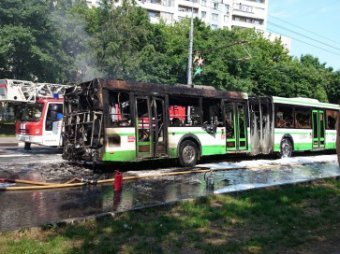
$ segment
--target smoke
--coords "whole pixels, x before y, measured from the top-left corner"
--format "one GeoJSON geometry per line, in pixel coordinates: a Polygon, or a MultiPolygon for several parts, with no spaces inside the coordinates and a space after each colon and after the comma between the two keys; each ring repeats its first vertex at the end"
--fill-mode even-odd
{"type": "Polygon", "coordinates": [[[86,31],[87,24],[84,16],[75,12],[71,12],[72,8],[63,7],[59,7],[57,2],[54,7],[55,7],[50,14],[50,17],[58,33],[61,40],[60,49],[61,53],[60,57],[65,66],[64,67],[65,78],[70,82],[81,82],[90,80],[99,77],[103,77],[104,75],[97,67],[97,61],[95,49],[90,45],[93,44],[94,38],[89,35],[86,31]]]}

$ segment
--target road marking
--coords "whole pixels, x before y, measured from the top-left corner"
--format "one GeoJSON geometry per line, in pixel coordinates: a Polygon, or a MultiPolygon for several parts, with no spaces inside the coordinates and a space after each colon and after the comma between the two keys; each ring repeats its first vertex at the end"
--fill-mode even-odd
{"type": "Polygon", "coordinates": [[[20,154],[11,154],[9,155],[0,155],[0,157],[8,158],[13,157],[28,157],[32,155],[20,154]]]}

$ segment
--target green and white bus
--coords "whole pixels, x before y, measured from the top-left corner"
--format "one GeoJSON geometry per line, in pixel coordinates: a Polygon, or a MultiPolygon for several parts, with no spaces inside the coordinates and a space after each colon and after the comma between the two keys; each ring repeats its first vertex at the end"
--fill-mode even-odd
{"type": "Polygon", "coordinates": [[[335,149],[335,132],[331,123],[326,125],[339,112],[339,106],[321,103],[315,100],[297,98],[293,99],[274,97],[267,97],[249,98],[246,93],[219,91],[209,86],[165,85],[129,82],[118,80],[105,80],[97,79],[92,81],[83,83],[66,91],[64,109],[64,158],[72,160],[87,160],[95,162],[127,162],[166,158],[177,158],[182,166],[194,166],[201,156],[242,153],[253,154],[279,152],[284,156],[290,156],[293,151],[328,149],[335,149]],[[279,125],[279,120],[285,121],[283,126],[279,125]],[[309,124],[305,123],[308,119],[309,124]]]}
{"type": "Polygon", "coordinates": [[[274,97],[268,97],[250,98],[249,100],[251,135],[251,150],[252,154],[277,152],[281,153],[282,157],[290,157],[294,151],[315,151],[336,148],[336,120],[340,109],[339,105],[326,103],[322,103],[315,99],[303,98],[286,98],[272,96],[274,97]]]}

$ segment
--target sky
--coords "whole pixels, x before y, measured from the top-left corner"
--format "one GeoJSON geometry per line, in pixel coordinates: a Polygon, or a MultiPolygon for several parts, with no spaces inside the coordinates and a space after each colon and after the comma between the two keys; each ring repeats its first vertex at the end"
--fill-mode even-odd
{"type": "Polygon", "coordinates": [[[310,54],[318,58],[321,63],[326,63],[326,67],[333,67],[334,70],[340,70],[340,0],[269,0],[268,23],[267,31],[277,33],[291,38],[291,55],[299,57],[302,55],[310,54]]]}

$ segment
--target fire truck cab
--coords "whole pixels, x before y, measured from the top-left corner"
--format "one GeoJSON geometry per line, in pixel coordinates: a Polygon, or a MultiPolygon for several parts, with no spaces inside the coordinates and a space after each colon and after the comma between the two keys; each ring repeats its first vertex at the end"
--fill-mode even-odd
{"type": "Polygon", "coordinates": [[[63,95],[66,89],[74,86],[57,84],[41,83],[36,83],[28,81],[5,79],[0,79],[0,102],[5,103],[13,103],[20,106],[20,112],[17,112],[18,119],[16,123],[16,139],[25,143],[25,149],[30,149],[31,143],[47,146],[62,146],[61,138],[63,111],[63,95]]]}
{"type": "Polygon", "coordinates": [[[22,111],[20,114],[19,119],[16,123],[16,138],[20,141],[25,142],[25,149],[29,149],[31,144],[38,144],[46,146],[61,146],[61,133],[62,129],[63,107],[63,99],[43,98],[38,98],[35,104],[26,104],[22,111]]]}

